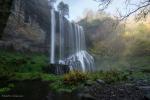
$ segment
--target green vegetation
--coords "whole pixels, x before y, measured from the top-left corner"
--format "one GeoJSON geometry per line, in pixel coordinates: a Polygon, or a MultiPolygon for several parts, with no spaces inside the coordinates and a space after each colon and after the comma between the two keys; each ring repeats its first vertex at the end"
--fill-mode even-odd
{"type": "Polygon", "coordinates": [[[79,82],[84,83],[88,78],[88,76],[84,73],[82,73],[78,71],[71,71],[71,72],[63,76],[65,77],[63,78],[64,84],[73,85],[78,85],[78,83],[81,83],[79,82]]]}
{"type": "Polygon", "coordinates": [[[110,84],[122,82],[130,82],[140,80],[145,80],[150,81],[149,76],[150,78],[150,73],[140,72],[142,71],[130,71],[126,70],[122,71],[112,70],[113,71],[108,70],[110,71],[103,71],[90,74],[89,73],[90,77],[89,75],[90,80],[94,80],[93,81],[98,79],[102,79],[103,80],[107,83],[110,84]]]}
{"type": "MultiPolygon", "coordinates": [[[[2,82],[7,80],[12,81],[19,81],[38,80],[43,82],[47,82],[49,85],[49,89],[58,92],[71,92],[79,88],[81,88],[85,86],[90,83],[91,84],[95,84],[96,80],[100,79],[104,80],[107,84],[111,84],[121,82],[130,82],[134,80],[145,80],[150,81],[149,77],[150,77],[149,60],[150,56],[137,57],[134,59],[131,57],[125,57],[127,58],[123,60],[126,61],[131,64],[127,66],[126,62],[120,61],[120,65],[118,63],[113,65],[112,63],[112,67],[113,66],[111,70],[105,70],[99,71],[92,73],[84,73],[77,71],[71,72],[67,74],[59,76],[59,75],[48,74],[44,73],[42,69],[47,65],[47,57],[43,55],[35,54],[28,54],[16,52],[8,51],[1,50],[0,57],[0,77],[2,80],[2,82]],[[119,70],[118,66],[121,66],[119,70]],[[117,67],[115,67],[116,64],[117,67]]],[[[2,85],[1,83],[0,89],[0,93],[6,93],[13,89],[15,89],[15,85],[13,84],[8,83],[7,82],[5,86],[2,85]]],[[[114,59],[109,59],[113,63],[114,59]]],[[[106,56],[105,59],[108,59],[106,56]]],[[[117,57],[115,60],[118,59],[117,57]]]]}
{"type": "Polygon", "coordinates": [[[32,72],[33,73],[38,72],[42,72],[42,68],[46,66],[47,62],[47,58],[43,55],[35,54],[28,54],[16,52],[10,52],[1,50],[0,53],[1,51],[0,56],[0,70],[1,74],[0,77],[6,77],[13,76],[16,72],[19,73],[28,73],[32,72]]]}
{"type": "Polygon", "coordinates": [[[79,23],[84,27],[87,39],[87,43],[88,49],[93,55],[95,59],[96,65],[99,70],[107,71],[116,69],[121,71],[128,70],[143,70],[148,72],[150,69],[150,60],[149,62],[150,56],[150,24],[144,21],[136,23],[131,21],[129,22],[127,21],[128,24],[120,23],[122,24],[117,24],[117,20],[116,20],[108,15],[109,14],[95,12],[91,11],[87,11],[87,13],[85,16],[79,23]],[[123,26],[125,25],[126,27],[123,26]]]}
{"type": "Polygon", "coordinates": [[[84,82],[85,84],[87,79],[88,81],[88,77],[87,74],[77,71],[72,71],[67,74],[63,75],[64,76],[58,79],[60,80],[56,80],[54,83],[50,84],[51,89],[53,89],[55,91],[59,92],[63,91],[67,92],[71,92],[76,89],[80,87],[80,88],[84,86],[84,82]]]}
{"type": "Polygon", "coordinates": [[[13,89],[14,87],[15,89],[15,85],[13,84],[8,84],[8,86],[0,88],[0,94],[6,93],[13,89]]]}
{"type": "Polygon", "coordinates": [[[5,93],[11,90],[11,89],[7,87],[2,87],[4,88],[0,88],[0,94],[5,93]]]}
{"type": "MultiPolygon", "coordinates": [[[[77,71],[69,73],[63,76],[60,76],[49,74],[44,73],[42,69],[48,64],[48,59],[45,55],[34,53],[30,54],[10,51],[4,50],[0,50],[0,79],[5,80],[14,80],[18,81],[35,80],[39,80],[43,82],[48,82],[50,89],[58,92],[63,91],[70,92],[76,89],[84,86],[88,83],[95,83],[97,79],[102,79],[108,84],[120,82],[129,82],[135,80],[145,80],[150,81],[150,61],[149,63],[150,57],[150,25],[145,23],[141,24],[137,24],[132,27],[127,25],[126,30],[120,25],[114,30],[112,23],[116,23],[116,21],[106,15],[94,17],[96,15],[92,15],[87,17],[87,19],[80,20],[80,24],[84,26],[87,37],[88,50],[93,54],[98,69],[101,70],[93,73],[82,73],[77,71]]],[[[0,93],[7,92],[14,88],[8,87],[8,84],[0,88],[0,93]]]]}
{"type": "MultiPolygon", "coordinates": [[[[0,57],[0,78],[2,79],[2,83],[4,81],[10,80],[8,81],[22,81],[33,80],[37,80],[45,82],[49,82],[50,89],[51,89],[55,91],[66,91],[68,92],[73,90],[77,88],[77,86],[67,83],[66,79],[67,77],[70,79],[74,77],[72,74],[67,75],[63,76],[60,76],[49,74],[44,73],[42,69],[46,66],[48,61],[47,62],[47,57],[43,55],[35,54],[28,54],[16,52],[7,51],[1,50],[0,57]],[[70,75],[72,76],[69,76],[70,75]]],[[[3,92],[7,92],[11,90],[11,88],[7,87],[2,87],[0,91],[3,92]]],[[[82,76],[79,72],[78,74],[82,76]]],[[[77,74],[78,73],[74,74],[77,75],[77,74]]]]}
{"type": "Polygon", "coordinates": [[[57,92],[62,92],[60,91],[67,92],[71,92],[79,88],[81,88],[85,86],[87,85],[85,84],[93,84],[98,80],[100,79],[105,81],[107,85],[108,84],[111,84],[123,82],[129,82],[129,83],[134,81],[141,80],[148,80],[146,81],[150,82],[149,76],[150,78],[150,73],[148,73],[137,71],[130,71],[126,70],[122,71],[114,70],[110,70],[108,71],[102,71],[91,73],[86,73],[86,74],[81,72],[75,71],[76,72],[71,72],[67,74],[62,77],[57,78],[57,79],[50,84],[50,89],[51,89],[57,92]]]}

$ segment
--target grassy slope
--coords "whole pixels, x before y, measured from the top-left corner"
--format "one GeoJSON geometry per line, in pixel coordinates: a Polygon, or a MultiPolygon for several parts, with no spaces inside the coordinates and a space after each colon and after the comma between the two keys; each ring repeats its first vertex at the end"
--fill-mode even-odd
{"type": "Polygon", "coordinates": [[[1,49],[0,54],[0,72],[3,72],[4,75],[11,73],[18,72],[24,73],[27,72],[41,72],[42,68],[42,67],[46,66],[47,62],[47,57],[43,56],[45,55],[35,54],[30,54],[15,52],[10,52],[2,51],[1,49]],[[9,73],[4,73],[7,72],[9,73]]]}

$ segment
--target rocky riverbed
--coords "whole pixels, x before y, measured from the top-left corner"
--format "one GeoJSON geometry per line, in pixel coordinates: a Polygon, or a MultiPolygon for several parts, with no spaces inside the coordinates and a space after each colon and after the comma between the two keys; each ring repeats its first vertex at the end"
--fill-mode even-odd
{"type": "Polygon", "coordinates": [[[104,81],[100,80],[97,80],[97,83],[94,84],[90,86],[85,87],[83,92],[79,95],[84,99],[82,100],[150,100],[150,83],[144,80],[143,82],[143,80],[139,80],[135,82],[135,81],[133,82],[112,84],[105,84],[104,81]]]}

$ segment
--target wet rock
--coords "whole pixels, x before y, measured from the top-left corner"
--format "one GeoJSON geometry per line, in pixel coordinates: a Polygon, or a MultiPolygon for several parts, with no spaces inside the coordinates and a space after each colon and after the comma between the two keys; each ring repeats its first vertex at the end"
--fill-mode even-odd
{"type": "Polygon", "coordinates": [[[128,83],[126,83],[125,86],[134,86],[134,84],[128,83]]]}
{"type": "Polygon", "coordinates": [[[144,97],[146,100],[150,100],[150,86],[139,86],[138,88],[143,91],[144,97]]]}
{"type": "Polygon", "coordinates": [[[89,87],[85,87],[83,93],[86,93],[84,94],[89,93],[90,89],[89,91],[89,87]]]}
{"type": "Polygon", "coordinates": [[[92,86],[95,82],[91,80],[87,80],[85,84],[85,86],[92,86]]]}
{"type": "Polygon", "coordinates": [[[145,94],[144,99],[146,100],[150,100],[150,94],[145,94]]]}
{"type": "Polygon", "coordinates": [[[105,81],[104,81],[100,79],[96,80],[97,83],[103,85],[105,84],[105,81]]]}
{"type": "Polygon", "coordinates": [[[3,41],[0,41],[0,48],[3,48],[3,41]]]}
{"type": "Polygon", "coordinates": [[[13,0],[1,0],[0,3],[0,39],[2,37],[4,29],[6,25],[6,23],[8,19],[10,13],[11,5],[13,0]]]}
{"type": "Polygon", "coordinates": [[[51,64],[49,65],[44,68],[43,69],[44,72],[53,74],[58,75],[62,75],[68,73],[69,73],[70,69],[68,65],[55,64],[51,64]]]}
{"type": "Polygon", "coordinates": [[[97,99],[89,94],[80,94],[79,97],[80,95],[80,100],[95,100],[97,99]]]}

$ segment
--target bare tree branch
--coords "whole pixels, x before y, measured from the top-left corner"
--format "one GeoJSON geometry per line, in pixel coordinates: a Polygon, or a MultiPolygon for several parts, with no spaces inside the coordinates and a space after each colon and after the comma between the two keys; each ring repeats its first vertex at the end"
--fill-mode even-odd
{"type": "MultiPolygon", "coordinates": [[[[133,10],[129,9],[131,10],[126,13],[127,14],[122,15],[121,12],[120,13],[118,9],[117,12],[119,12],[120,19],[119,17],[120,21],[121,21],[126,19],[132,15],[135,14],[135,18],[138,19],[145,18],[149,15],[150,11],[150,0],[140,0],[134,3],[131,2],[131,0],[125,0],[125,3],[124,1],[126,8],[126,10],[130,8],[133,8],[131,9],[133,10]]],[[[103,10],[107,9],[109,5],[110,5],[113,0],[93,0],[100,3],[100,11],[103,10]]]]}
{"type": "Polygon", "coordinates": [[[150,6],[150,3],[147,4],[142,6],[141,6],[136,9],[135,9],[127,14],[128,15],[123,16],[120,20],[123,20],[128,17],[140,10],[148,6],[150,6]]]}

